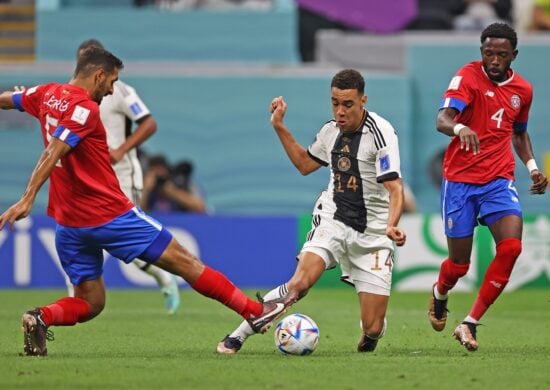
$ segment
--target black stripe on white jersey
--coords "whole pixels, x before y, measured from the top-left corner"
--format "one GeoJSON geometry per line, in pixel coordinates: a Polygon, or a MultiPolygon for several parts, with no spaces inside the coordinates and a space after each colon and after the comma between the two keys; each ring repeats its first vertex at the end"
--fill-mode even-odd
{"type": "Polygon", "coordinates": [[[368,112],[367,111],[367,116],[365,120],[365,125],[368,129],[368,131],[372,133],[374,137],[375,145],[378,151],[386,146],[386,142],[381,131],[380,130],[375,120],[370,116],[368,112]]]}
{"type": "Polygon", "coordinates": [[[363,188],[357,156],[363,132],[360,130],[353,132],[341,133],[337,138],[331,152],[331,166],[333,173],[333,183],[334,187],[333,200],[336,206],[336,210],[334,214],[334,219],[343,223],[357,231],[362,232],[366,229],[366,210],[363,193],[363,188]]]}
{"type": "Polygon", "coordinates": [[[326,167],[326,166],[330,165],[328,163],[319,158],[315,156],[308,150],[307,149],[307,153],[311,159],[312,159],[321,165],[326,167]]]}

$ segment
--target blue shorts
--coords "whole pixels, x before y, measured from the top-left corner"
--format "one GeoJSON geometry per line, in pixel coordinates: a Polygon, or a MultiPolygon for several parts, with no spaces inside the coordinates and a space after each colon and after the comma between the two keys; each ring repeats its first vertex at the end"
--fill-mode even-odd
{"type": "Polygon", "coordinates": [[[501,218],[508,215],[516,215],[522,218],[522,212],[517,191],[512,180],[498,178],[490,182],[482,185],[453,182],[443,179],[441,190],[441,212],[445,227],[445,232],[448,237],[455,238],[471,237],[478,223],[489,226],[501,218]]]}
{"type": "Polygon", "coordinates": [[[81,228],[56,225],[56,247],[62,266],[73,284],[77,285],[84,281],[95,280],[103,274],[103,250],[128,264],[137,257],[151,264],[157,260],[167,247],[172,238],[171,233],[163,227],[161,223],[152,218],[139,209],[135,207],[134,208],[102,226],[81,228]]]}

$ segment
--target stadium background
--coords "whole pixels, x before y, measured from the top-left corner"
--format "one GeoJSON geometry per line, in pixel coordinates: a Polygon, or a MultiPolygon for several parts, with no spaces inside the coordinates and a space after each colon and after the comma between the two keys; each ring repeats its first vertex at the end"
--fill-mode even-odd
{"type": "MultiPolygon", "coordinates": [[[[242,287],[269,287],[288,277],[295,266],[292,259],[308,226],[308,213],[319,191],[326,186],[327,173],[323,170],[304,179],[291,165],[270,126],[267,108],[272,96],[283,95],[290,105],[286,121],[300,143],[307,145],[321,125],[330,118],[329,80],[340,67],[355,66],[365,74],[369,109],[389,118],[399,132],[403,176],[415,193],[420,213],[402,218],[410,240],[399,253],[394,274],[396,289],[417,290],[428,289],[446,252],[438,212],[438,187],[430,175],[431,161],[449,140],[435,131],[435,114],[441,95],[453,74],[463,63],[479,58],[479,34],[400,34],[373,38],[389,44],[375,46],[369,34],[327,35],[319,43],[325,54],[336,38],[344,56],[307,65],[299,63],[296,38],[296,10],[289,1],[271,11],[215,11],[161,12],[153,8],[133,9],[128,2],[50,1],[37,8],[34,39],[35,61],[0,63],[0,85],[4,91],[17,84],[29,86],[46,81],[66,81],[73,70],[75,49],[82,40],[95,37],[126,62],[121,78],[136,87],[159,122],[159,132],[146,143],[147,152],[164,154],[174,161],[187,157],[195,162],[197,177],[213,210],[213,216],[158,216],[206,261],[226,273],[242,287]],[[374,59],[386,57],[397,50],[399,54],[388,62],[373,65],[374,59]]],[[[47,191],[42,189],[31,219],[18,223],[14,233],[0,232],[0,288],[57,287],[64,285],[51,244],[53,222],[43,215],[47,191]]],[[[0,209],[6,209],[20,194],[42,148],[36,123],[22,114],[1,112],[0,117],[0,209]]],[[[525,247],[508,289],[550,285],[550,222],[548,218],[548,197],[528,196],[529,177],[520,164],[517,170],[517,185],[526,216],[525,247]]],[[[550,134],[545,126],[550,122],[550,81],[546,65],[550,60],[550,35],[520,35],[520,54],[513,67],[534,84],[535,94],[529,128],[539,165],[550,171],[550,134]]],[[[476,271],[461,281],[460,289],[469,290],[479,285],[479,277],[495,251],[486,230],[478,229],[473,259],[476,271]]],[[[115,287],[143,287],[151,284],[110,259],[106,266],[106,284],[115,287]]],[[[337,285],[337,271],[331,271],[320,283],[324,285],[337,285]]]]}

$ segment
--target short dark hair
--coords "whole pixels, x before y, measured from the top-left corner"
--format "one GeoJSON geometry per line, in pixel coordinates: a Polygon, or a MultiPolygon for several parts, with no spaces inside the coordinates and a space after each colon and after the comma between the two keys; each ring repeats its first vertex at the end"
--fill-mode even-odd
{"type": "Polygon", "coordinates": [[[86,77],[98,69],[103,69],[106,73],[111,74],[117,69],[119,70],[124,67],[123,62],[117,57],[110,52],[102,48],[94,46],[92,46],[83,51],[81,55],[77,59],[77,63],[74,76],[81,76],[86,77]]]}
{"type": "Polygon", "coordinates": [[[87,49],[91,47],[96,47],[104,49],[104,47],[100,41],[96,39],[92,38],[84,41],[80,44],[77,50],[77,56],[82,51],[87,49]]]}
{"type": "Polygon", "coordinates": [[[365,82],[361,74],[357,71],[353,69],[346,69],[338,72],[333,78],[331,84],[331,88],[334,87],[342,90],[353,89],[357,90],[362,96],[364,94],[365,82]]]}
{"type": "Polygon", "coordinates": [[[505,23],[493,23],[488,26],[482,31],[480,39],[481,39],[481,44],[483,44],[487,38],[503,38],[509,40],[514,51],[517,47],[518,40],[516,32],[511,26],[505,23]]]}
{"type": "Polygon", "coordinates": [[[148,167],[159,166],[164,167],[170,170],[170,166],[165,156],[160,154],[156,155],[152,155],[147,159],[147,163],[148,167]]]}

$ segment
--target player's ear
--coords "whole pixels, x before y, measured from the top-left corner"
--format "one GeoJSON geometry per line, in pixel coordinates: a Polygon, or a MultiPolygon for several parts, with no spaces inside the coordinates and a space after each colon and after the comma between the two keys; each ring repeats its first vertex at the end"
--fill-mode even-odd
{"type": "Polygon", "coordinates": [[[366,94],[364,94],[361,99],[361,102],[363,106],[365,106],[368,100],[368,98],[366,94]]]}
{"type": "Polygon", "coordinates": [[[98,68],[94,73],[94,80],[96,84],[100,84],[105,78],[106,77],[105,70],[101,68],[98,68]]]}

